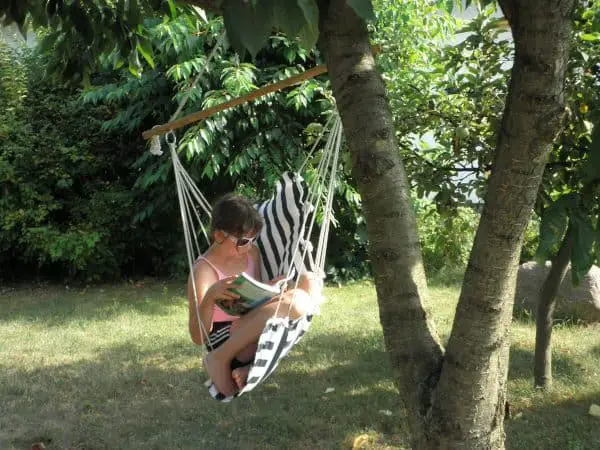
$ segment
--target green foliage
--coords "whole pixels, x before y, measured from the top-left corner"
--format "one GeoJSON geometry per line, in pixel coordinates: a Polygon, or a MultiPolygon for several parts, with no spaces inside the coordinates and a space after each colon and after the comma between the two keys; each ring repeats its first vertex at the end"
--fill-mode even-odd
{"type": "Polygon", "coordinates": [[[17,2],[0,2],[0,18],[4,18],[5,23],[15,22],[24,31],[30,23],[37,27],[46,26],[52,29],[42,43],[44,50],[54,49],[55,54],[47,68],[48,73],[60,79],[78,82],[87,82],[90,73],[96,69],[100,55],[111,52],[116,46],[120,65],[127,63],[132,73],[138,74],[142,71],[141,57],[152,63],[152,54],[148,52],[147,39],[140,27],[145,19],[169,13],[172,0],[96,0],[92,1],[76,0],[28,0],[17,2]]]}
{"type": "MultiPolygon", "coordinates": [[[[119,63],[118,50],[102,55],[97,66],[103,70],[90,73],[90,86],[83,93],[84,106],[77,101],[78,91],[70,88],[54,88],[31,71],[34,64],[42,68],[53,60],[53,50],[41,45],[38,51],[42,56],[29,58],[22,85],[30,91],[19,113],[20,123],[10,125],[11,140],[19,129],[48,129],[42,158],[35,160],[33,150],[43,136],[33,133],[18,135],[31,141],[18,143],[2,156],[7,176],[2,182],[8,193],[4,220],[6,257],[1,263],[8,267],[16,262],[44,274],[106,278],[135,272],[185,273],[184,248],[170,159],[150,157],[139,139],[140,131],[167,120],[187,93],[191,95],[182,114],[206,108],[247,92],[259,86],[288,77],[318,63],[315,55],[280,34],[270,37],[268,46],[257,54],[253,62],[244,61],[227,45],[218,50],[209,70],[198,78],[198,86],[191,87],[224,29],[221,20],[200,21],[186,9],[174,5],[169,18],[147,21],[137,30],[147,36],[154,63],[138,75],[119,63]],[[14,193],[17,185],[28,192],[27,196],[14,193]],[[50,166],[55,177],[44,173],[50,166]],[[101,149],[117,149],[112,153],[101,149]]],[[[267,197],[282,171],[297,169],[306,158],[305,148],[312,143],[323,116],[332,109],[326,82],[316,79],[222,113],[192,127],[180,135],[180,151],[186,154],[185,164],[202,191],[211,199],[235,189],[255,198],[267,197]]],[[[336,281],[362,277],[367,272],[366,235],[360,212],[360,198],[349,184],[348,172],[340,172],[336,217],[339,228],[329,244],[337,250],[328,265],[336,281]]],[[[308,166],[308,179],[320,157],[318,151],[308,166]]],[[[7,55],[4,70],[11,70],[14,55],[7,55]]],[[[17,80],[11,73],[2,79],[17,80]]],[[[16,93],[16,87],[5,92],[16,93]]]]}
{"type": "Polygon", "coordinates": [[[100,133],[100,124],[109,114],[105,107],[84,108],[78,100],[79,94],[76,90],[53,87],[39,77],[39,68],[47,62],[44,56],[21,54],[0,43],[0,77],[3,81],[2,95],[11,95],[10,108],[4,110],[1,120],[3,127],[0,138],[0,188],[3,194],[0,199],[0,265],[3,276],[26,276],[34,273],[70,277],[82,275],[89,278],[118,276],[125,267],[131,268],[134,258],[135,239],[139,237],[132,228],[131,211],[136,199],[127,186],[132,180],[126,169],[132,161],[125,146],[100,133]]]}
{"type": "MultiPolygon", "coordinates": [[[[154,55],[149,35],[145,34],[147,22],[162,17],[176,18],[181,8],[185,8],[188,14],[204,22],[208,21],[206,12],[198,8],[193,8],[182,1],[168,0],[47,0],[28,0],[24,2],[10,1],[0,2],[0,18],[6,23],[15,22],[24,31],[30,22],[36,27],[49,26],[52,30],[42,44],[45,49],[54,49],[56,56],[48,67],[48,73],[60,79],[87,83],[90,74],[97,70],[99,61],[103,55],[113,52],[113,61],[117,68],[127,64],[129,72],[138,78],[143,71],[143,59],[150,67],[154,68],[154,55]]],[[[243,57],[248,50],[253,58],[266,46],[273,32],[285,33],[290,39],[298,39],[301,46],[310,50],[314,47],[319,35],[319,12],[316,0],[262,0],[254,1],[232,0],[213,4],[222,11],[229,41],[243,57]]],[[[348,3],[361,18],[373,21],[375,17],[371,0],[348,0],[348,3]]]]}
{"type": "Polygon", "coordinates": [[[540,238],[540,225],[541,221],[539,217],[534,213],[532,218],[529,223],[526,229],[520,258],[520,262],[526,262],[535,259],[536,253],[539,246],[540,238]]]}
{"type": "Polygon", "coordinates": [[[440,281],[456,281],[456,276],[462,276],[467,264],[474,236],[479,220],[479,214],[469,207],[458,207],[453,211],[444,210],[440,212],[434,202],[426,200],[414,200],[415,211],[417,218],[418,230],[424,265],[429,276],[440,281]]]}
{"type": "Polygon", "coordinates": [[[540,262],[544,262],[548,256],[557,252],[563,239],[564,239],[568,224],[571,211],[575,210],[578,201],[578,197],[574,195],[566,195],[561,197],[556,201],[544,212],[540,226],[540,237],[539,246],[537,252],[537,258],[540,262]]]}
{"type": "MultiPolygon", "coordinates": [[[[417,197],[432,197],[440,210],[452,213],[457,205],[468,205],[485,195],[485,184],[493,166],[493,156],[507,92],[513,49],[506,21],[496,15],[496,4],[478,2],[478,15],[471,20],[463,22],[453,45],[443,45],[454,25],[454,19],[439,14],[429,22],[429,27],[412,28],[420,15],[431,16],[425,6],[413,1],[408,4],[398,1],[388,6],[382,5],[378,15],[380,34],[376,34],[386,52],[379,58],[387,82],[401,148],[407,170],[417,197]],[[393,27],[395,22],[404,23],[399,32],[393,27]],[[406,39],[412,39],[412,46],[403,44],[406,39]],[[411,68],[405,74],[402,67],[411,68]]],[[[568,123],[556,143],[546,170],[535,213],[541,218],[538,258],[549,259],[558,248],[568,225],[578,217],[579,245],[573,247],[572,261],[578,278],[589,268],[598,214],[600,161],[600,115],[599,111],[600,73],[600,48],[589,37],[597,28],[598,2],[581,4],[576,16],[573,49],[569,64],[567,87],[568,123]],[[563,204],[568,198],[572,204],[568,208],[563,204]]],[[[536,241],[531,228],[521,257],[532,256],[532,247],[536,241]]]]}
{"type": "Polygon", "coordinates": [[[572,275],[574,284],[579,284],[584,275],[589,271],[594,262],[594,246],[596,238],[596,234],[589,216],[579,211],[571,218],[574,236],[573,248],[571,254],[572,275]]]}
{"type": "MultiPolygon", "coordinates": [[[[268,46],[257,54],[254,62],[244,61],[227,45],[216,52],[209,71],[202,73],[193,89],[192,84],[206,65],[206,56],[213,50],[223,29],[222,21],[213,18],[206,23],[196,21],[182,9],[175,17],[148,24],[143,31],[150,39],[155,55],[155,69],[146,69],[139,79],[124,68],[110,74],[92,78],[92,86],[83,94],[84,102],[94,105],[104,104],[117,111],[114,117],[103,123],[103,130],[121,133],[147,128],[167,120],[188,93],[190,97],[182,114],[209,108],[261,86],[293,75],[318,62],[315,55],[282,35],[270,36],[268,46]]],[[[204,194],[211,200],[223,193],[235,189],[252,198],[263,198],[270,195],[274,184],[284,170],[297,170],[306,158],[306,150],[322,127],[322,118],[332,110],[326,81],[313,79],[279,93],[275,93],[221,113],[188,128],[179,137],[179,150],[185,154],[185,165],[204,194]]],[[[349,170],[340,173],[338,199],[335,207],[338,227],[329,245],[336,250],[329,253],[328,265],[331,277],[337,281],[360,278],[369,271],[366,255],[366,236],[356,231],[361,228],[360,198],[350,184],[349,170]]],[[[152,158],[145,152],[134,165],[139,174],[135,187],[146,194],[147,202],[135,217],[136,224],[166,224],[165,218],[179,221],[174,185],[169,158],[152,158]]],[[[180,254],[180,263],[174,255],[168,260],[172,270],[183,269],[184,257],[180,254]]],[[[321,158],[318,151],[308,166],[307,178],[311,179],[313,168],[321,158]]],[[[106,68],[113,68],[108,55],[106,68]]]]}
{"type": "MultiPolygon", "coordinates": [[[[401,123],[403,151],[408,171],[419,195],[436,194],[436,202],[442,206],[468,203],[474,197],[483,197],[490,169],[506,95],[512,50],[504,25],[494,16],[495,6],[491,5],[457,31],[458,35],[453,40],[462,39],[455,45],[445,47],[435,54],[423,85],[410,98],[415,99],[416,113],[414,121],[401,123]]],[[[403,108],[403,115],[410,115],[408,102],[403,108]]]]}

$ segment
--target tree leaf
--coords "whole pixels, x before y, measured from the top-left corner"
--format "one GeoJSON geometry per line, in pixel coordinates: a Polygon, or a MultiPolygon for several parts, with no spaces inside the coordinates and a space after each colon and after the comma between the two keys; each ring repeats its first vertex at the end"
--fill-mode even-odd
{"type": "Polygon", "coordinates": [[[539,262],[543,262],[551,258],[558,245],[562,240],[566,231],[568,223],[568,208],[573,202],[572,196],[568,195],[559,198],[547,209],[543,212],[540,228],[539,244],[536,254],[536,258],[539,262]]]}
{"type": "Polygon", "coordinates": [[[594,243],[596,239],[596,233],[592,224],[590,217],[584,214],[580,211],[578,211],[570,217],[573,229],[573,246],[571,255],[572,273],[572,277],[574,285],[578,285],[581,280],[589,271],[594,261],[594,243]]]}
{"type": "Polygon", "coordinates": [[[141,74],[142,66],[140,61],[139,58],[138,52],[134,50],[130,52],[129,57],[129,64],[128,68],[130,72],[133,76],[137,78],[141,78],[141,74]]]}
{"type": "Polygon", "coordinates": [[[278,2],[273,3],[273,10],[274,24],[284,32],[288,36],[292,38],[296,37],[307,22],[306,18],[302,10],[296,1],[286,2],[278,2]]]}
{"type": "Polygon", "coordinates": [[[313,49],[315,46],[319,36],[319,32],[318,27],[308,24],[307,24],[299,31],[298,36],[301,46],[307,49],[313,49]]]}
{"type": "Polygon", "coordinates": [[[347,0],[347,4],[352,8],[359,17],[366,21],[375,21],[376,18],[371,0],[347,0]]]}
{"type": "Polygon", "coordinates": [[[254,6],[242,0],[230,0],[224,6],[224,12],[223,14],[228,33],[232,31],[239,39],[232,40],[232,43],[237,46],[241,44],[249,51],[253,58],[263,47],[271,33],[273,28],[273,5],[272,0],[262,0],[254,6]]]}
{"type": "Polygon", "coordinates": [[[581,35],[581,40],[589,42],[593,42],[598,41],[600,40],[600,33],[589,33],[581,35]]]}
{"type": "Polygon", "coordinates": [[[153,70],[155,67],[153,56],[153,50],[152,45],[149,39],[139,36],[136,48],[137,50],[151,67],[153,70]]]}
{"type": "Polygon", "coordinates": [[[82,7],[79,0],[75,0],[71,5],[69,10],[69,14],[74,26],[77,31],[82,37],[87,44],[92,43],[94,36],[92,26],[86,13],[82,7]]]}
{"type": "Polygon", "coordinates": [[[204,21],[204,23],[208,24],[209,22],[207,15],[204,9],[201,8],[197,6],[193,6],[194,11],[197,15],[199,17],[204,21]]]}
{"type": "Polygon", "coordinates": [[[313,0],[297,0],[297,4],[302,11],[305,20],[305,24],[297,33],[295,37],[299,38],[300,43],[305,49],[313,49],[318,39],[319,27],[318,28],[319,20],[319,11],[315,1],[313,0]]]}
{"type": "Polygon", "coordinates": [[[304,17],[309,26],[318,29],[319,17],[319,12],[317,4],[314,0],[297,0],[297,3],[304,15],[304,17]]]}
{"type": "Polygon", "coordinates": [[[176,18],[177,14],[177,10],[176,8],[175,1],[173,0],[168,0],[168,5],[171,18],[176,18]]]}
{"type": "Polygon", "coordinates": [[[596,180],[600,177],[600,120],[594,127],[591,136],[591,143],[589,149],[588,158],[583,167],[583,178],[584,182],[592,182],[596,180]]]}

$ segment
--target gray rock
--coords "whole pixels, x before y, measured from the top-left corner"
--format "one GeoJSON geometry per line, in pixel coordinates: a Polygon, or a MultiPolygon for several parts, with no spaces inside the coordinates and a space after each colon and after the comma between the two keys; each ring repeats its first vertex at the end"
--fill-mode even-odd
{"type": "MultiPolygon", "coordinates": [[[[558,291],[555,313],[555,317],[570,317],[587,322],[600,322],[600,267],[593,266],[577,287],[573,286],[571,276],[571,269],[569,268],[566,276],[558,291]]],[[[551,262],[546,262],[545,267],[533,261],[524,263],[519,266],[515,299],[515,312],[526,310],[531,311],[535,315],[538,299],[544,282],[550,270],[551,262]]]]}

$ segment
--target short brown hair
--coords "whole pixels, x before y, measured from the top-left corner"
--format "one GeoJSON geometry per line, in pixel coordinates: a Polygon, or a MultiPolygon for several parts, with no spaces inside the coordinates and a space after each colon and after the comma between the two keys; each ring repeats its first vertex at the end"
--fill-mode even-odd
{"type": "Polygon", "coordinates": [[[214,204],[212,213],[211,230],[213,231],[220,230],[238,237],[242,237],[251,231],[257,234],[261,231],[263,224],[263,219],[249,201],[241,195],[233,193],[229,193],[219,198],[214,204]]]}

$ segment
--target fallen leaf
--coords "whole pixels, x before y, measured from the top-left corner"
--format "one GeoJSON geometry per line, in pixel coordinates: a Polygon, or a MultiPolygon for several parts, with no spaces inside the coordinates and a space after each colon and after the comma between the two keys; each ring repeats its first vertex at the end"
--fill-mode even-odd
{"type": "Polygon", "coordinates": [[[352,450],[357,450],[363,448],[363,446],[368,445],[370,440],[369,435],[365,434],[357,436],[353,441],[352,448],[352,450]]]}
{"type": "Polygon", "coordinates": [[[330,387],[325,390],[325,394],[327,394],[335,391],[335,388],[330,387]]]}

